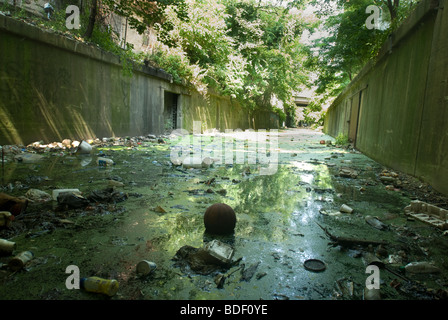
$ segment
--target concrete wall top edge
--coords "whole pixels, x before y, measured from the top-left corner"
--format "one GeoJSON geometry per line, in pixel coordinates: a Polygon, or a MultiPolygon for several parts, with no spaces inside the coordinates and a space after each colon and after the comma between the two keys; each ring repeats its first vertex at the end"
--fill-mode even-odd
{"type": "MultiPolygon", "coordinates": [[[[110,64],[121,66],[119,57],[109,52],[105,51],[100,48],[90,45],[51,31],[47,31],[26,22],[2,15],[0,15],[0,30],[1,30],[31,39],[31,40],[41,42],[68,51],[110,64]]],[[[140,72],[150,76],[170,82],[173,79],[171,75],[163,70],[150,67],[145,65],[143,66],[134,66],[134,71],[140,72]]]]}
{"type": "Polygon", "coordinates": [[[424,0],[417,5],[410,15],[400,26],[397,30],[392,33],[387,41],[382,46],[377,56],[375,64],[370,60],[340,94],[335,99],[328,109],[330,109],[342,101],[364,77],[373,68],[384,58],[390,53],[393,48],[398,46],[401,41],[408,35],[409,35],[416,26],[431,14],[444,7],[445,0],[424,0]]]}

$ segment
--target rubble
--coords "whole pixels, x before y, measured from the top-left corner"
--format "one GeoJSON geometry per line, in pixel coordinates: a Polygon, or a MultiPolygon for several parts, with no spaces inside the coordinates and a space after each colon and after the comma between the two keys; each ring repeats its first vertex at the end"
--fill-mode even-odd
{"type": "Polygon", "coordinates": [[[349,178],[353,178],[353,179],[357,178],[358,174],[358,171],[355,170],[350,168],[342,167],[344,168],[340,168],[339,172],[339,176],[349,178]]]}

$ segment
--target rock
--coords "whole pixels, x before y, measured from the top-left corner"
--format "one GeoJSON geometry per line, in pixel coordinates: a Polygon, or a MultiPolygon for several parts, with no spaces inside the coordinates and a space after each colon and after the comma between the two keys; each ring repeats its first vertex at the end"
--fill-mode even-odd
{"type": "MultiPolygon", "coordinates": [[[[187,158],[183,159],[182,164],[184,168],[193,168],[198,169],[205,168],[209,168],[213,162],[209,157],[202,158],[198,157],[185,157],[187,158]]],[[[175,165],[177,165],[177,162],[173,162],[173,159],[172,162],[175,165]]]]}
{"type": "Polygon", "coordinates": [[[66,147],[67,148],[71,148],[72,141],[69,139],[65,139],[62,141],[62,145],[66,147]]]}
{"type": "Polygon", "coordinates": [[[249,282],[252,278],[256,271],[260,263],[259,261],[253,264],[249,267],[246,269],[244,266],[241,272],[241,281],[244,281],[249,282]]]}
{"type": "Polygon", "coordinates": [[[204,217],[204,224],[207,232],[214,234],[228,234],[233,233],[236,223],[236,215],[234,211],[231,207],[226,204],[222,203],[216,203],[207,208],[204,217]]]}
{"type": "Polygon", "coordinates": [[[380,180],[383,182],[394,182],[395,180],[396,179],[390,176],[380,176],[380,180]]]}
{"type": "Polygon", "coordinates": [[[66,192],[58,195],[57,200],[57,201],[60,206],[66,207],[69,209],[73,209],[84,208],[89,205],[89,201],[78,193],[74,193],[66,192]]]}
{"type": "Polygon", "coordinates": [[[98,190],[92,191],[90,195],[87,197],[89,201],[93,202],[106,203],[116,203],[125,201],[128,197],[129,196],[125,193],[119,191],[115,191],[113,187],[109,187],[103,190],[98,190]]]}
{"type": "Polygon", "coordinates": [[[357,178],[358,174],[359,173],[355,170],[348,168],[341,168],[339,171],[339,176],[343,177],[352,178],[357,178]]]}
{"type": "Polygon", "coordinates": [[[124,185],[124,183],[122,182],[111,179],[112,180],[108,180],[108,186],[113,187],[123,187],[124,185]]]}

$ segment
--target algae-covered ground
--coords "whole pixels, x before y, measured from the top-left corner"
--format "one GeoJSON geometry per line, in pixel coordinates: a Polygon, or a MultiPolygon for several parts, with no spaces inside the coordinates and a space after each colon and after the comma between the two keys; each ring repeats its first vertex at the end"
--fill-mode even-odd
{"type": "Polygon", "coordinates": [[[244,136],[228,133],[166,137],[162,140],[145,138],[117,139],[95,144],[91,154],[83,155],[52,151],[43,152],[44,160],[34,163],[5,162],[2,175],[4,192],[14,196],[24,196],[31,187],[49,193],[58,188],[77,188],[87,197],[96,191],[104,191],[113,184],[108,201],[96,201],[77,209],[61,206],[55,201],[31,202],[25,212],[15,217],[10,227],[0,229],[0,237],[16,243],[15,254],[28,249],[34,253],[34,258],[24,269],[13,272],[8,267],[9,256],[0,257],[0,299],[75,300],[92,300],[115,299],[123,300],[224,299],[305,300],[362,299],[367,277],[365,254],[374,253],[392,272],[381,268],[381,299],[440,299],[446,296],[447,275],[446,252],[448,240],[441,230],[407,217],[403,209],[414,199],[444,202],[442,198],[425,184],[399,173],[394,187],[383,183],[380,178],[386,168],[353,149],[335,146],[334,139],[319,132],[303,129],[290,129],[269,133],[265,141],[267,150],[250,150],[255,135],[244,136]],[[173,259],[180,248],[186,245],[198,248],[213,239],[218,239],[234,248],[233,265],[208,274],[199,274],[187,268],[180,268],[173,259]],[[216,149],[218,135],[230,146],[220,156],[224,159],[232,150],[233,162],[215,163],[209,168],[190,169],[172,164],[174,147],[181,146],[190,153],[216,149]],[[236,211],[237,221],[234,235],[216,236],[205,233],[203,215],[207,207],[218,202],[229,204],[236,211]],[[71,274],[66,272],[66,267],[78,266],[81,277],[97,276],[119,281],[119,291],[111,297],[78,289],[67,289],[66,281],[71,274]],[[413,275],[399,272],[399,267],[414,261],[432,261],[442,272],[435,274],[413,275]],[[268,168],[264,162],[235,161],[237,156],[262,153],[272,163],[278,155],[278,163],[268,175],[259,169],[268,168]],[[354,239],[385,241],[384,245],[355,244],[351,246],[332,241],[329,235],[354,239]],[[158,268],[150,275],[143,276],[136,274],[136,264],[143,259],[155,262],[158,268]],[[303,268],[306,259],[319,259],[325,263],[325,271],[315,272],[303,268]],[[383,230],[376,229],[366,222],[366,216],[376,217],[388,227],[383,230]],[[97,164],[98,156],[112,158],[116,165],[104,167],[97,164]],[[354,209],[353,213],[342,213],[338,210],[343,203],[354,209]],[[341,175],[340,168],[355,170],[354,176],[341,175]]]}

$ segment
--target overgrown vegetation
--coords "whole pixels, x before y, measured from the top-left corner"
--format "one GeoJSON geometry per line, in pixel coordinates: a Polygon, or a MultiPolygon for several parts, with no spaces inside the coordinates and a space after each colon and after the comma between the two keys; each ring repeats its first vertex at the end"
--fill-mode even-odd
{"type": "Polygon", "coordinates": [[[316,93],[322,94],[322,100],[327,100],[337,96],[345,87],[359,72],[368,61],[375,59],[380,48],[391,33],[395,30],[414,8],[415,2],[408,0],[353,0],[349,1],[343,0],[312,0],[311,4],[315,6],[317,15],[321,22],[321,30],[325,31],[323,36],[317,38],[310,47],[311,54],[307,63],[307,67],[318,75],[315,84],[317,88],[316,93]],[[370,5],[376,5],[381,11],[379,27],[374,29],[368,29],[365,22],[369,16],[365,9],[370,5]]]}
{"type": "MultiPolygon", "coordinates": [[[[322,110],[322,105],[338,95],[370,59],[374,59],[384,41],[409,13],[413,7],[412,0],[333,0],[305,0],[281,1],[282,6],[271,1],[247,0],[161,0],[154,1],[136,0],[87,0],[81,11],[81,29],[66,30],[64,10],[57,10],[50,21],[44,18],[37,19],[39,25],[67,34],[85,42],[89,42],[117,55],[122,59],[124,75],[131,76],[134,63],[144,63],[163,69],[172,75],[176,83],[192,86],[205,96],[211,90],[236,100],[252,114],[261,109],[275,111],[281,120],[287,117],[294,123],[295,107],[292,94],[301,86],[316,86],[319,99],[314,99],[305,112],[305,121],[322,125],[324,118],[313,115],[322,110]],[[157,39],[148,53],[136,53],[130,43],[120,44],[118,36],[108,24],[107,18],[113,14],[125,17],[130,26],[142,34],[148,27],[158,31],[157,39]],[[382,12],[380,28],[372,30],[366,28],[366,7],[372,4],[379,6],[382,12]],[[302,36],[306,29],[311,33],[326,31],[311,44],[303,45],[302,36]],[[304,9],[312,4],[315,14],[305,15],[304,9]],[[309,79],[310,72],[317,75],[316,81],[309,79]]],[[[64,6],[71,4],[80,5],[76,0],[57,0],[64,6]]],[[[24,15],[23,10],[16,10],[15,15],[24,15]]]]}
{"type": "Polygon", "coordinates": [[[335,139],[335,144],[339,146],[344,146],[348,144],[349,142],[348,136],[340,132],[336,138],[335,139]]]}
{"type": "Polygon", "coordinates": [[[306,20],[301,14],[302,3],[291,1],[285,7],[266,4],[253,0],[238,1],[234,0],[203,0],[199,1],[187,0],[187,19],[180,19],[172,9],[168,9],[166,22],[173,27],[160,33],[160,42],[148,59],[155,62],[162,68],[171,73],[178,82],[185,80],[193,85],[201,92],[205,94],[211,89],[221,94],[228,95],[235,99],[251,113],[261,109],[271,110],[277,113],[282,120],[286,113],[294,114],[293,92],[300,84],[306,84],[307,74],[303,64],[307,56],[307,48],[300,43],[300,38],[304,29],[312,27],[312,23],[306,20]],[[282,101],[280,106],[275,101],[282,101]]]}

